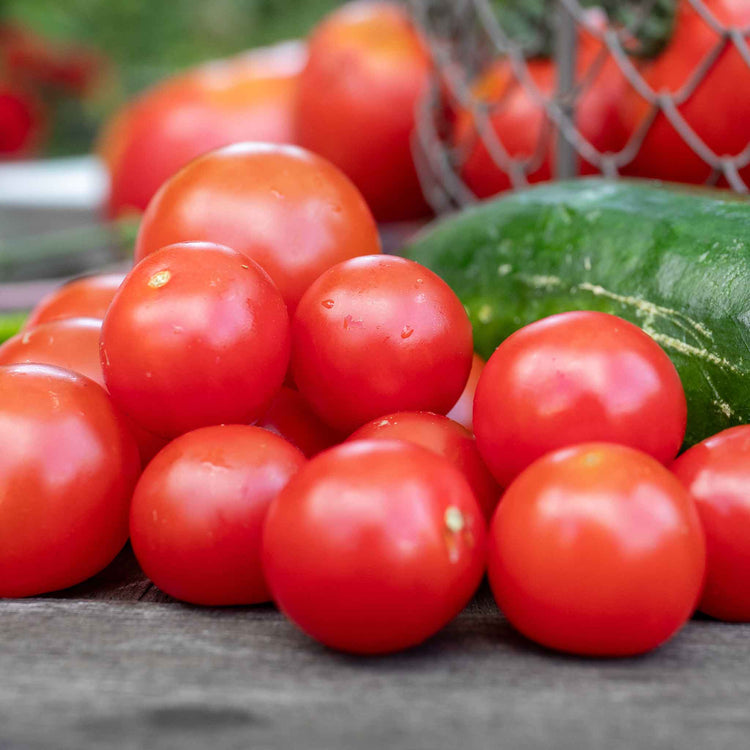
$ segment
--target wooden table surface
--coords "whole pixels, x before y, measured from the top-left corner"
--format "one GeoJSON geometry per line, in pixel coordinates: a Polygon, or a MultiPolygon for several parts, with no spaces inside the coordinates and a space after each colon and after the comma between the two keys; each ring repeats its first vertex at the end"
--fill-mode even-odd
{"type": "Polygon", "coordinates": [[[271,606],[225,609],[188,607],[169,599],[146,581],[127,548],[107,570],[91,581],[66,592],[35,599],[0,601],[0,750],[39,748],[82,750],[89,748],[303,748],[311,750],[366,749],[569,748],[573,750],[636,748],[745,748],[750,744],[750,627],[694,619],[675,639],[651,655],[629,660],[590,660],[555,654],[536,647],[511,631],[484,588],[461,616],[427,644],[402,654],[378,658],[359,658],[328,651],[298,632],[271,606]]]}

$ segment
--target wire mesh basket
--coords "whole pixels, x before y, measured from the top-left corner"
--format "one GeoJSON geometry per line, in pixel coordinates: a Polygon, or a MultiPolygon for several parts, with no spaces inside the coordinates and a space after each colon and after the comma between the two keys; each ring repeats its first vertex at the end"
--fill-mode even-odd
{"type": "Polygon", "coordinates": [[[510,189],[547,179],[592,174],[650,177],[681,182],[714,184],[747,194],[750,181],[750,0],[600,0],[600,7],[578,0],[408,0],[412,13],[431,51],[435,71],[428,91],[420,102],[414,139],[415,159],[426,196],[435,209],[441,212],[510,189]]]}

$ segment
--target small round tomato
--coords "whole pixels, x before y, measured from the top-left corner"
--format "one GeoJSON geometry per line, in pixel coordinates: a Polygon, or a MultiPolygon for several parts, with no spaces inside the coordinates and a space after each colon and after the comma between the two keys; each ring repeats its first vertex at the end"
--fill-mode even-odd
{"type": "MultiPolygon", "coordinates": [[[[100,360],[99,349],[102,321],[94,318],[63,318],[40,324],[13,337],[0,345],[0,365],[31,363],[55,365],[84,375],[107,390],[100,360]]],[[[124,416],[126,422],[138,445],[143,466],[164,446],[165,440],[142,428],[124,416]]]]}
{"type": "Polygon", "coordinates": [[[229,248],[208,243],[186,243],[165,247],[142,261],[127,276],[106,314],[102,330],[101,355],[105,381],[114,401],[143,428],[165,437],[173,437],[201,426],[224,423],[249,423],[263,413],[283,382],[289,359],[289,324],[287,310],[277,288],[262,268],[245,256],[229,248]]]}
{"type": "Polygon", "coordinates": [[[705,572],[705,542],[694,502],[673,475],[653,458],[628,447],[601,443],[588,443],[554,452],[534,463],[507,489],[494,517],[489,535],[489,580],[498,605],[513,626],[530,639],[551,648],[581,654],[604,656],[625,656],[646,652],[665,642],[689,619],[697,603],[705,572]]]}
{"type": "Polygon", "coordinates": [[[306,457],[310,458],[342,441],[344,437],[324,423],[313,411],[299,392],[285,386],[279,391],[262,417],[257,421],[256,425],[279,435],[303,452],[306,457]]]}
{"type": "Polygon", "coordinates": [[[711,616],[727,621],[750,622],[750,426],[744,425],[726,430],[691,448],[673,463],[672,470],[694,498],[706,536],[707,548],[707,577],[699,608],[711,616]]]}
{"type": "Polygon", "coordinates": [[[0,366],[0,548],[0,597],[30,596],[71,586],[99,572],[113,559],[126,542],[129,502],[140,468],[136,444],[103,388],[81,375],[55,367],[40,365],[0,366]]]}
{"type": "Polygon", "coordinates": [[[255,260],[269,273],[292,311],[309,285],[327,268],[345,259],[380,252],[380,243],[375,222],[362,196],[344,174],[326,160],[296,147],[251,143],[240,143],[220,149],[193,161],[164,184],[151,202],[143,218],[136,245],[135,258],[139,260],[163,246],[177,242],[206,241],[225,244],[255,260]]]}
{"type": "Polygon", "coordinates": [[[360,189],[378,220],[387,221],[417,218],[429,213],[419,182],[413,159],[411,138],[415,127],[415,114],[419,100],[429,84],[431,66],[429,52],[411,22],[407,11],[398,3],[361,1],[346,4],[326,17],[311,35],[308,61],[300,77],[297,96],[296,129],[299,143],[329,159],[346,173],[360,189]]]}
{"type": "Polygon", "coordinates": [[[25,88],[0,80],[0,158],[28,156],[37,150],[45,135],[47,116],[42,103],[35,94],[25,88]]]}
{"type": "Polygon", "coordinates": [[[380,439],[401,440],[423,446],[445,458],[461,471],[472,489],[486,520],[490,520],[500,498],[501,490],[479,455],[474,436],[463,426],[446,417],[427,412],[402,412],[373,420],[357,430],[350,436],[349,440],[361,440],[380,439]]]}
{"type": "Polygon", "coordinates": [[[479,355],[475,353],[472,361],[472,365],[470,373],[462,394],[446,416],[460,424],[473,433],[473,411],[474,401],[477,384],[485,366],[485,362],[479,355]]]}
{"type": "Polygon", "coordinates": [[[111,187],[107,211],[113,216],[136,210],[142,212],[162,184],[188,162],[211,150],[240,141],[291,143],[294,138],[293,112],[298,77],[306,59],[305,45],[299,42],[286,42],[270,47],[255,49],[229,59],[211,61],[164,80],[129,103],[109,122],[101,138],[99,149],[110,175],[111,187]]]}
{"type": "Polygon", "coordinates": [[[261,603],[270,599],[261,567],[261,543],[263,524],[270,503],[305,462],[303,454],[284,439],[257,427],[241,425],[223,425],[198,429],[174,440],[153,459],[140,478],[133,497],[130,519],[131,540],[136,557],[147,576],[164,592],[180,600],[203,605],[232,605],[261,603]]]}
{"type": "Polygon", "coordinates": [[[348,432],[379,416],[405,410],[447,412],[461,394],[470,372],[473,348],[471,323],[460,301],[446,283],[426,268],[406,259],[382,255],[349,260],[335,266],[320,276],[303,297],[292,323],[293,350],[292,372],[299,390],[317,413],[334,428],[348,432]]]}
{"type": "Polygon", "coordinates": [[[27,330],[39,324],[69,318],[94,318],[103,319],[110,304],[125,275],[117,273],[87,276],[72,280],[52,292],[41,300],[31,312],[24,325],[24,329],[27,330]]]}
{"type": "Polygon", "coordinates": [[[310,636],[332,648],[359,653],[386,653],[416,645],[434,634],[460,612],[476,590],[484,570],[486,528],[473,493],[461,473],[447,461],[422,447],[399,441],[376,441],[349,442],[313,458],[286,486],[269,508],[263,539],[263,567],[273,598],[285,614],[310,636]]]}
{"type": "Polygon", "coordinates": [[[642,329],[613,315],[590,311],[557,314],[526,326],[507,338],[491,356],[480,378],[474,403],[474,428],[480,453],[500,484],[506,487],[524,468],[549,451],[587,441],[603,441],[627,445],[645,452],[665,464],[672,460],[681,446],[687,424],[687,409],[684,391],[677,371],[665,352],[642,329]]]}

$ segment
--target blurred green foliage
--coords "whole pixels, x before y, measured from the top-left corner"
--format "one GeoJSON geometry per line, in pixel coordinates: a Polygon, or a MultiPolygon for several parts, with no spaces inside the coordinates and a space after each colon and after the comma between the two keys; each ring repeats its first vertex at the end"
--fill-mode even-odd
{"type": "Polygon", "coordinates": [[[111,63],[115,72],[105,89],[94,98],[82,101],[63,96],[54,102],[54,125],[47,151],[48,155],[88,151],[100,122],[118,105],[136,92],[170,74],[209,59],[231,55],[253,47],[295,37],[303,37],[318,20],[342,1],[334,0],[0,0],[0,18],[25,25],[50,39],[86,45],[102,52],[111,63]]]}

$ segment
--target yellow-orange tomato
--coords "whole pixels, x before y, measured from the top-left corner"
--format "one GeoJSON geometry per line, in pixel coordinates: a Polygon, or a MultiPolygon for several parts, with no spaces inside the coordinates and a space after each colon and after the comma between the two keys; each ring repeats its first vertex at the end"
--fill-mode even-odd
{"type": "Polygon", "coordinates": [[[111,187],[108,210],[112,216],[135,210],[143,210],[160,185],[186,163],[208,151],[235,142],[248,140],[281,143],[293,142],[293,105],[298,75],[307,56],[303,43],[288,42],[271,47],[255,50],[231,59],[211,62],[163,82],[146,92],[119,112],[103,131],[99,148],[110,175],[111,187]]]}

